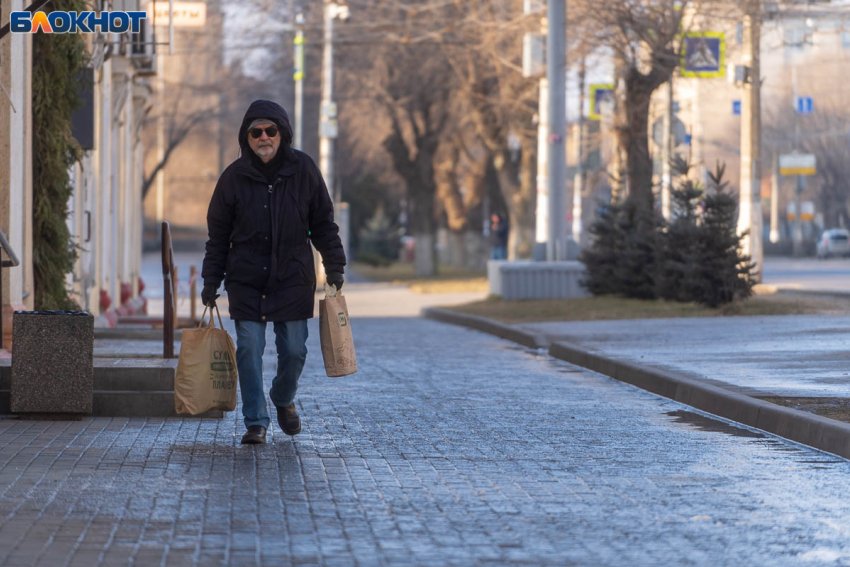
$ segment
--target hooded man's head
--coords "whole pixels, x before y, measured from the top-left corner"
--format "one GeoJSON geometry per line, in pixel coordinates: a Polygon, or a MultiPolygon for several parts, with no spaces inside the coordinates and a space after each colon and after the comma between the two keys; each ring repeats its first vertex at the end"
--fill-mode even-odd
{"type": "Polygon", "coordinates": [[[278,126],[270,119],[261,118],[255,120],[249,125],[248,132],[248,143],[250,148],[264,163],[268,163],[276,154],[279,148],[281,136],[278,126]]]}
{"type": "Polygon", "coordinates": [[[249,150],[265,163],[271,161],[280,151],[289,152],[292,140],[292,129],[287,115],[284,109],[276,103],[264,100],[257,100],[251,104],[244,117],[239,133],[239,141],[243,154],[249,150]]]}

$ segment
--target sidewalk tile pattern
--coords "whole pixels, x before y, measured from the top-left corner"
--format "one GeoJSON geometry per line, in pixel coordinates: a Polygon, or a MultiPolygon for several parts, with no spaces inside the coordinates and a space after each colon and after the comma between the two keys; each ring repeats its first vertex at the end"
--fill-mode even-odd
{"type": "MultiPolygon", "coordinates": [[[[322,372],[315,321],[311,322],[310,354],[298,400],[305,428],[293,441],[274,427],[265,446],[239,446],[243,429],[237,411],[220,420],[144,419],[90,419],[79,422],[39,422],[0,419],[0,566],[185,565],[461,565],[801,565],[850,562],[850,462],[693,413],[684,406],[473,331],[421,319],[358,319],[356,328],[359,374],[330,380],[322,372]]],[[[266,380],[270,383],[275,355],[269,340],[266,380]]]]}

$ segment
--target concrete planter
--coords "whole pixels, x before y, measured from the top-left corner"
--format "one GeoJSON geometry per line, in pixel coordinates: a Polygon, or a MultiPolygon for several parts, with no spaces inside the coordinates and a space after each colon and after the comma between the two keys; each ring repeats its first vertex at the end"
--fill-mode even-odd
{"type": "Polygon", "coordinates": [[[25,312],[17,310],[13,316],[13,343],[10,392],[10,410],[23,418],[40,419],[77,419],[92,413],[93,395],[93,353],[94,319],[88,312],[61,311],[25,312]]]}
{"type": "Polygon", "coordinates": [[[584,265],[576,261],[551,262],[539,261],[498,261],[490,260],[488,264],[488,278],[491,294],[499,296],[506,300],[553,299],[575,298],[589,296],[588,292],[579,284],[585,270],[584,265]]]}

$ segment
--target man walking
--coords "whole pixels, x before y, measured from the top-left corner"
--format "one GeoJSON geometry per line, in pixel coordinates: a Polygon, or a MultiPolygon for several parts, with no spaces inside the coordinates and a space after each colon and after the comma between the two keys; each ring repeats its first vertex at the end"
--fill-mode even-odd
{"type": "Polygon", "coordinates": [[[209,236],[202,271],[203,282],[202,303],[207,306],[214,305],[222,278],[228,295],[231,319],[235,320],[237,335],[237,362],[244,420],[247,430],[241,443],[263,444],[270,421],[264,394],[262,365],[267,322],[273,323],[277,353],[277,372],[268,395],[277,409],[278,424],[287,435],[295,435],[301,431],[301,421],[294,404],[298,381],[306,359],[307,319],[312,318],[316,283],[311,241],[321,254],[328,282],[340,289],[343,284],[343,270],[346,260],[333,213],[333,204],[318,167],[308,155],[291,147],[292,131],[286,111],[274,102],[259,100],[251,104],[244,117],[238,135],[242,155],[222,172],[210,201],[207,218],[209,236]]]}
{"type": "Polygon", "coordinates": [[[503,219],[500,214],[495,212],[491,214],[490,232],[491,252],[490,260],[507,260],[507,247],[509,231],[506,223],[503,219]]]}

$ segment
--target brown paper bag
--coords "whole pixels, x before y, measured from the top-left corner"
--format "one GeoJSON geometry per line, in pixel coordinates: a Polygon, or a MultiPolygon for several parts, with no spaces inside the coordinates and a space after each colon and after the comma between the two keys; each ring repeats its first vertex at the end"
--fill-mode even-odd
{"type": "Polygon", "coordinates": [[[187,329],[183,331],[179,357],[174,386],[175,409],[177,413],[196,415],[212,410],[232,411],[236,408],[238,379],[234,341],[224,329],[216,305],[220,328],[215,327],[211,308],[208,326],[203,327],[206,308],[197,329],[187,329]]]}
{"type": "Polygon", "coordinates": [[[357,372],[357,366],[353,338],[345,298],[334,287],[325,285],[326,297],[319,301],[320,321],[320,341],[326,372],[329,377],[337,377],[349,375],[357,372]]]}

